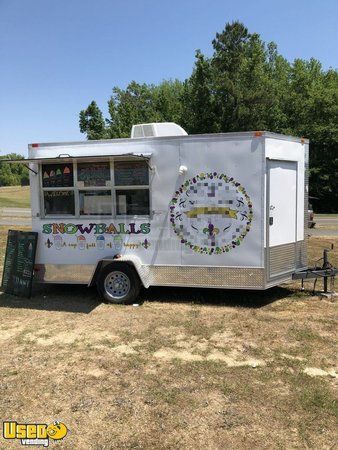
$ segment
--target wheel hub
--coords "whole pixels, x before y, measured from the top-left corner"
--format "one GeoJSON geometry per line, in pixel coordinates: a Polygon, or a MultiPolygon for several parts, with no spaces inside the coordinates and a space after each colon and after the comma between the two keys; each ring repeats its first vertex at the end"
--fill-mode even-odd
{"type": "Polygon", "coordinates": [[[120,271],[114,271],[109,273],[105,279],[104,284],[104,288],[108,296],[114,299],[120,299],[124,297],[129,293],[131,286],[129,277],[124,273],[120,271]]]}

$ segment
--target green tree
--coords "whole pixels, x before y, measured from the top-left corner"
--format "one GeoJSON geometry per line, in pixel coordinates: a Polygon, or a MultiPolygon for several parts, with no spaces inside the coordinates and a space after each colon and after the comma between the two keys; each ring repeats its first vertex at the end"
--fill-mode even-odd
{"type": "Polygon", "coordinates": [[[270,96],[271,94],[271,106],[268,111],[268,115],[266,119],[266,129],[277,132],[284,132],[282,131],[288,127],[288,117],[286,112],[290,93],[289,86],[291,67],[290,63],[278,53],[277,46],[275,43],[271,42],[267,45],[267,73],[271,83],[270,96]]]}
{"type": "Polygon", "coordinates": [[[265,130],[292,135],[308,137],[310,141],[310,194],[320,199],[317,204],[317,211],[338,211],[338,78],[338,72],[334,69],[324,71],[319,61],[311,58],[308,62],[297,58],[292,64],[278,53],[277,45],[272,42],[265,44],[257,33],[250,33],[244,24],[237,21],[225,25],[225,29],[212,40],[213,54],[208,58],[197,50],[192,74],[183,83],[178,80],[163,81],[157,85],[140,84],[133,80],[125,89],[114,87],[112,95],[108,102],[109,118],[104,121],[102,114],[94,101],[80,114],[80,129],[91,139],[129,137],[133,124],[157,121],[172,121],[180,124],[190,133],[206,133],[236,131],[265,130]]]}
{"type": "Polygon", "coordinates": [[[215,97],[213,91],[213,82],[214,84],[211,62],[198,50],[195,56],[196,60],[194,69],[190,79],[184,83],[181,99],[182,107],[182,113],[181,122],[184,128],[190,133],[208,133],[218,131],[218,124],[215,115],[215,97]]]}
{"type": "Polygon", "coordinates": [[[117,87],[113,87],[113,93],[108,102],[108,107],[110,118],[106,121],[108,126],[107,130],[110,138],[129,137],[133,125],[139,123],[143,123],[163,121],[180,121],[181,117],[181,97],[183,88],[183,84],[178,80],[170,81],[164,81],[157,86],[145,84],[139,84],[133,81],[124,90],[117,87]]]}
{"type": "Polygon", "coordinates": [[[170,122],[181,123],[182,119],[182,108],[183,83],[176,79],[174,80],[162,81],[158,86],[154,86],[153,90],[154,108],[156,113],[155,117],[157,121],[163,121],[170,122]]]}
{"type": "Polygon", "coordinates": [[[113,138],[120,137],[129,137],[133,125],[138,123],[151,122],[156,120],[156,114],[154,98],[154,85],[139,84],[134,81],[132,81],[125,90],[115,87],[113,89],[113,94],[108,102],[108,106],[110,117],[107,121],[109,137],[113,138]]]}
{"type": "Polygon", "coordinates": [[[269,52],[274,44],[269,44],[268,49],[257,33],[251,34],[244,25],[238,22],[227,24],[222,33],[218,33],[213,41],[214,53],[211,62],[214,72],[214,87],[217,115],[220,121],[219,127],[221,131],[261,130],[266,129],[274,107],[273,84],[269,69],[269,52]]]}
{"type": "Polygon", "coordinates": [[[338,72],[332,69],[323,72],[320,62],[314,59],[307,61],[296,59],[291,70],[290,93],[286,113],[289,119],[288,127],[283,130],[285,133],[308,137],[310,141],[310,194],[316,197],[320,200],[314,202],[317,211],[336,212],[338,207],[338,96],[338,72]]]}
{"type": "Polygon", "coordinates": [[[20,163],[16,164],[17,163],[1,163],[2,160],[10,159],[11,160],[20,160],[24,159],[24,156],[14,153],[10,153],[0,157],[0,186],[25,185],[29,185],[29,173],[28,168],[24,165],[20,163]]]}
{"type": "Polygon", "coordinates": [[[227,23],[225,29],[220,33],[216,33],[216,36],[212,43],[214,50],[211,64],[214,69],[214,87],[216,102],[216,113],[219,123],[218,127],[220,131],[239,131],[240,115],[242,111],[242,101],[243,93],[241,89],[241,77],[246,56],[246,49],[251,36],[246,27],[239,22],[227,23]]]}
{"type": "Polygon", "coordinates": [[[86,109],[81,111],[79,117],[79,121],[80,131],[87,134],[87,138],[91,140],[95,140],[102,139],[106,138],[106,134],[105,123],[102,112],[97,105],[95,101],[92,101],[86,109]]]}

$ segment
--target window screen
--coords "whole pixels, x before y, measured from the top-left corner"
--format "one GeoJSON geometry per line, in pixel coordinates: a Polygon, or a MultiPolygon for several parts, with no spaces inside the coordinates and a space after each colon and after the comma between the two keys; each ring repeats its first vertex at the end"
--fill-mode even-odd
{"type": "Polygon", "coordinates": [[[51,191],[44,191],[44,203],[45,215],[74,215],[75,211],[74,192],[65,190],[59,191],[61,190],[55,190],[51,191]]]}
{"type": "Polygon", "coordinates": [[[114,164],[114,170],[115,186],[132,186],[149,185],[149,172],[148,165],[146,161],[116,161],[114,164]]]}
{"type": "Polygon", "coordinates": [[[78,187],[93,187],[106,186],[110,184],[110,162],[97,162],[95,163],[78,163],[77,168],[78,187]]]}
{"type": "Polygon", "coordinates": [[[116,207],[117,215],[149,215],[149,189],[124,189],[122,190],[116,190],[116,207]]]}
{"type": "Polygon", "coordinates": [[[85,191],[79,191],[80,213],[82,215],[112,215],[112,209],[111,190],[87,190],[85,191]]]}
{"type": "Polygon", "coordinates": [[[44,188],[49,187],[73,187],[73,164],[43,164],[42,167],[42,185],[44,188]]]}

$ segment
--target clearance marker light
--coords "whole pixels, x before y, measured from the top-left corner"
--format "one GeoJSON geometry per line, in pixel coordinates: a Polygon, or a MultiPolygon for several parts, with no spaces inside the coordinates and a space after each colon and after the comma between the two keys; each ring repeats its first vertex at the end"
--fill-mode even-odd
{"type": "Polygon", "coordinates": [[[39,147],[39,144],[38,143],[35,143],[31,144],[32,149],[33,148],[35,148],[39,147]]]}
{"type": "Polygon", "coordinates": [[[263,134],[263,132],[261,131],[255,131],[254,134],[255,137],[261,137],[263,134]]]}

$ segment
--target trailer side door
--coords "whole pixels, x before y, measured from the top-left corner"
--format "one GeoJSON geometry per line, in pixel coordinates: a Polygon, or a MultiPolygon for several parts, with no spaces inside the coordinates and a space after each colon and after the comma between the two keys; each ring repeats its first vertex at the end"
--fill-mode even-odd
{"type": "Polygon", "coordinates": [[[295,270],[296,266],[296,262],[297,220],[297,162],[291,161],[271,160],[267,160],[267,174],[268,178],[267,189],[267,249],[268,279],[274,278],[295,270]]]}

